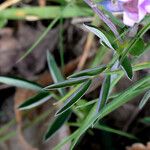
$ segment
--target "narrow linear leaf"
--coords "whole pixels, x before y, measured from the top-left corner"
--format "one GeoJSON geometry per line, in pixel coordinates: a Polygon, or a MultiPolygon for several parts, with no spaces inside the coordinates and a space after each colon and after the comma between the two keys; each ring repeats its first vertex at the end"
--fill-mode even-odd
{"type": "Polygon", "coordinates": [[[71,90],[67,93],[65,93],[67,94],[63,96],[60,100],[55,103],[55,105],[57,105],[61,104],[67,100],[80,86],[80,84],[78,84],[78,85],[70,89],[71,90]]]}
{"type": "Polygon", "coordinates": [[[16,124],[16,119],[14,118],[12,119],[7,123],[5,125],[1,126],[0,131],[0,133],[1,135],[7,132],[10,128],[16,124]]]}
{"type": "MultiPolygon", "coordinates": [[[[73,148],[82,134],[84,134],[85,131],[92,126],[92,125],[97,119],[101,119],[110,113],[129,101],[136,96],[140,95],[140,94],[145,91],[143,90],[139,91],[136,93],[133,91],[135,90],[139,87],[146,83],[150,81],[150,76],[149,76],[142,79],[129,88],[122,94],[117,97],[112,101],[105,106],[107,107],[105,107],[96,115],[90,117],[88,114],[85,120],[82,124],[78,130],[76,134],[76,136],[72,144],[71,149],[73,149],[73,148]]],[[[95,104],[92,109],[94,110],[97,105],[98,104],[95,104]]]]}
{"type": "MultiPolygon", "coordinates": [[[[109,16],[109,19],[110,17],[114,24],[115,24],[121,28],[124,28],[125,26],[125,24],[116,17],[109,11],[106,10],[108,9],[103,8],[105,9],[103,9],[105,13],[109,16]]],[[[104,0],[103,2],[105,2],[104,0]]],[[[110,2],[110,1],[109,0],[109,2],[110,2]]]]}
{"type": "Polygon", "coordinates": [[[18,107],[20,110],[25,110],[30,109],[34,107],[38,106],[44,103],[49,100],[52,96],[52,94],[48,92],[41,92],[36,95],[28,99],[18,107]]]}
{"type": "Polygon", "coordinates": [[[102,73],[106,68],[106,66],[102,65],[104,66],[101,66],[89,69],[84,70],[77,73],[73,74],[67,78],[75,78],[83,76],[92,76],[102,73]]]}
{"type": "Polygon", "coordinates": [[[143,108],[150,98],[150,90],[146,92],[141,101],[139,105],[139,109],[142,109],[143,108]]]}
{"type": "Polygon", "coordinates": [[[87,81],[80,86],[77,90],[78,91],[76,91],[67,99],[65,104],[63,105],[61,109],[59,109],[56,113],[56,115],[59,115],[65,112],[66,111],[76,103],[85,93],[88,89],[91,83],[91,80],[89,80],[87,81]]]}
{"type": "Polygon", "coordinates": [[[59,127],[63,127],[61,126],[68,120],[70,116],[72,111],[70,109],[66,111],[62,114],[58,116],[55,120],[50,126],[47,132],[44,137],[44,140],[47,140],[53,136],[56,132],[57,131],[61,128],[59,127]]]}
{"type": "Polygon", "coordinates": [[[121,65],[125,72],[127,76],[131,81],[133,77],[133,72],[131,64],[127,56],[126,56],[122,62],[121,61],[121,65]]]}
{"type": "Polygon", "coordinates": [[[98,8],[97,3],[96,5],[93,1],[89,0],[84,0],[92,9],[99,17],[99,18],[103,20],[106,24],[112,31],[117,38],[119,35],[119,34],[116,27],[111,20],[107,18],[103,12],[98,8]]]}
{"type": "MultiPolygon", "coordinates": [[[[61,17],[65,18],[80,17],[87,16],[89,17],[90,16],[92,17],[94,13],[92,11],[90,8],[74,5],[69,6],[69,5],[50,5],[51,6],[40,7],[36,6],[28,7],[13,7],[3,10],[1,10],[0,18],[4,18],[10,20],[20,20],[26,19],[29,15],[29,17],[32,16],[38,17],[40,19],[44,19],[48,20],[55,19],[59,16],[59,17],[63,16],[61,17]],[[15,12],[22,12],[22,15],[19,15],[15,12]]],[[[55,2],[59,0],[53,0],[55,2]]],[[[61,3],[60,0],[59,1],[59,3],[61,3]]],[[[67,2],[66,0],[64,1],[67,2]]]]}
{"type": "Polygon", "coordinates": [[[138,56],[142,54],[142,52],[143,54],[146,49],[144,46],[144,42],[141,38],[139,39],[138,39],[132,48],[131,47],[130,54],[134,56],[138,56]]]}
{"type": "Polygon", "coordinates": [[[146,124],[150,124],[150,117],[144,117],[144,118],[139,121],[146,124]]]}
{"type": "Polygon", "coordinates": [[[94,128],[98,129],[109,132],[115,134],[126,137],[132,139],[137,139],[134,135],[124,132],[120,130],[114,129],[110,127],[103,125],[98,124],[98,126],[97,124],[94,128]]]}
{"type": "Polygon", "coordinates": [[[128,53],[128,51],[129,53],[136,44],[138,40],[142,38],[145,33],[150,29],[150,24],[148,21],[148,24],[143,27],[138,33],[135,37],[134,39],[133,37],[133,41],[132,39],[130,43],[129,41],[129,45],[122,53],[120,61],[122,62],[128,53]]]}
{"type": "Polygon", "coordinates": [[[77,106],[76,109],[81,109],[82,107],[82,109],[88,106],[93,105],[99,100],[97,99],[95,100],[94,100],[87,102],[84,104],[77,106]]]}
{"type": "MultiPolygon", "coordinates": [[[[123,136],[130,139],[138,139],[133,135],[129,133],[125,132],[124,132],[120,130],[115,129],[105,125],[101,124],[97,124],[97,125],[93,127],[96,129],[101,130],[111,133],[116,134],[120,136],[123,136]]],[[[73,126],[80,127],[81,125],[81,123],[68,123],[69,126],[73,126]]]]}
{"type": "Polygon", "coordinates": [[[43,39],[47,34],[49,31],[56,23],[59,19],[59,17],[56,17],[48,26],[44,32],[42,34],[37,40],[27,51],[28,52],[25,52],[17,62],[19,62],[28,56],[33,50],[43,39]]]}
{"type": "MultiPolygon", "coordinates": [[[[66,139],[57,146],[55,147],[58,147],[54,150],[59,150],[60,146],[65,143],[69,141],[69,140],[73,140],[74,138],[74,141],[73,141],[71,149],[73,149],[73,148],[82,134],[84,134],[84,133],[87,129],[91,127],[91,125],[99,118],[97,117],[102,117],[99,119],[101,119],[105,116],[101,116],[99,112],[99,114],[95,116],[95,112],[97,105],[96,103],[92,108],[90,112],[91,112],[91,114],[88,114],[86,118],[82,124],[79,129],[77,129],[71,136],[70,134],[71,139],[66,139]],[[93,111],[94,113],[93,115],[92,113],[93,111]]],[[[143,80],[142,80],[135,85],[136,86],[131,87],[127,90],[131,91],[132,88],[135,91],[131,93],[132,94],[123,98],[125,99],[119,102],[123,102],[122,105],[125,103],[124,100],[127,102],[136,96],[140,95],[144,90],[140,91],[142,90],[138,91],[140,90],[136,89],[135,88],[139,87],[142,83],[147,81],[147,79],[143,80]]],[[[106,107],[105,107],[104,110],[108,108],[106,107]]],[[[119,94],[122,95],[122,94],[123,93],[119,94]]],[[[113,105],[112,108],[114,107],[113,105]]],[[[116,99],[116,96],[115,97],[116,99]]]]}
{"type": "MultiPolygon", "coordinates": [[[[137,71],[145,69],[149,69],[150,67],[150,62],[142,62],[144,63],[140,63],[133,66],[133,71],[137,71]]],[[[116,69],[118,70],[109,71],[105,71],[106,74],[112,74],[110,75],[115,74],[122,74],[123,77],[124,73],[121,69],[116,69]]]]}
{"type": "Polygon", "coordinates": [[[7,24],[8,20],[5,18],[0,18],[0,30],[2,28],[7,24]]]}
{"type": "Polygon", "coordinates": [[[101,41],[105,43],[110,49],[114,50],[114,49],[108,39],[104,34],[105,33],[103,33],[95,27],[89,26],[84,24],[85,27],[94,34],[99,37],[101,41]]]}
{"type": "Polygon", "coordinates": [[[97,107],[97,112],[101,111],[99,110],[102,109],[104,107],[107,102],[108,97],[109,93],[110,86],[111,80],[111,76],[110,75],[106,75],[105,80],[103,82],[102,87],[100,91],[100,94],[97,107]]]}
{"type": "Polygon", "coordinates": [[[76,135],[74,139],[72,145],[71,143],[71,148],[70,149],[72,150],[80,137],[86,130],[85,129],[88,125],[89,127],[89,122],[91,125],[91,120],[94,118],[97,105],[96,103],[91,109],[88,114],[87,114],[85,119],[82,123],[82,124],[78,130],[77,129],[76,135]]]}
{"type": "MultiPolygon", "coordinates": [[[[76,107],[75,109],[80,109],[88,106],[93,105],[97,102],[98,102],[99,99],[96,99],[92,100],[88,102],[87,102],[84,104],[82,104],[76,107]]],[[[108,101],[110,99],[114,99],[115,98],[124,92],[120,92],[109,96],[108,101]]],[[[141,91],[141,89],[140,88],[142,87],[138,88],[139,89],[135,90],[134,91],[135,94],[141,91]]],[[[144,89],[143,86],[142,89],[144,89]]],[[[144,88],[147,89],[147,87],[144,88]]],[[[111,91],[111,90],[110,89],[110,91],[111,91]]]]}
{"type": "MultiPolygon", "coordinates": [[[[47,132],[44,137],[44,140],[47,140],[53,136],[64,124],[69,118],[72,112],[71,108],[70,110],[69,108],[67,111],[60,115],[56,117],[52,124],[50,124],[50,125],[47,132]]],[[[58,82],[64,81],[64,79],[62,75],[61,74],[60,70],[59,70],[55,61],[52,55],[47,51],[47,57],[49,69],[52,75],[53,79],[55,83],[58,82]]],[[[66,92],[65,90],[61,88],[62,89],[59,89],[60,94],[65,97],[68,97],[64,95],[67,93],[66,92]]]]}
{"type": "MultiPolygon", "coordinates": [[[[111,112],[118,108],[124,104],[128,102],[133,98],[139,95],[145,91],[147,89],[136,90],[139,88],[143,85],[148,82],[150,82],[150,76],[148,77],[146,77],[138,81],[133,85],[124,91],[124,93],[123,93],[118,96],[112,101],[105,106],[107,107],[105,107],[101,110],[97,116],[97,118],[101,119],[102,118],[107,115],[111,112]],[[137,92],[134,91],[138,90],[137,91],[137,92]]],[[[146,88],[148,89],[150,86],[150,85],[146,88]]]]}
{"type": "MultiPolygon", "coordinates": [[[[47,52],[47,59],[49,70],[55,83],[59,82],[64,81],[64,79],[58,67],[54,58],[48,50],[47,52]]],[[[60,88],[59,90],[58,88],[59,93],[63,96],[65,95],[65,89],[60,88]]]]}
{"type": "Polygon", "coordinates": [[[61,68],[65,67],[64,66],[64,38],[63,33],[64,35],[63,22],[63,18],[61,15],[59,23],[60,24],[59,37],[59,50],[60,48],[59,52],[61,64],[61,68]]]}
{"type": "Polygon", "coordinates": [[[34,82],[29,81],[21,78],[15,77],[8,77],[0,76],[0,83],[2,83],[17,87],[24,88],[32,90],[38,91],[42,90],[42,87],[36,83],[34,82]]]}
{"type": "Polygon", "coordinates": [[[53,89],[59,88],[66,87],[78,84],[82,83],[89,79],[89,77],[81,77],[79,78],[71,79],[64,81],[53,84],[49,86],[45,87],[45,89],[50,89],[48,90],[53,89]]]}

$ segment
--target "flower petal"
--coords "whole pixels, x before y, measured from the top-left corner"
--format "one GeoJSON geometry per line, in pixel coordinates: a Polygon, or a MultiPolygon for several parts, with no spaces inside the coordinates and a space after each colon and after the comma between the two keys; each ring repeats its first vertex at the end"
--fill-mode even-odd
{"type": "Polygon", "coordinates": [[[128,25],[129,26],[133,26],[135,23],[135,21],[129,17],[129,16],[126,11],[125,13],[124,11],[123,16],[123,20],[124,24],[128,25]]]}
{"type": "Polygon", "coordinates": [[[123,10],[123,3],[118,1],[119,2],[113,3],[112,1],[108,0],[104,0],[98,4],[102,5],[106,10],[113,12],[122,12],[123,10]]]}

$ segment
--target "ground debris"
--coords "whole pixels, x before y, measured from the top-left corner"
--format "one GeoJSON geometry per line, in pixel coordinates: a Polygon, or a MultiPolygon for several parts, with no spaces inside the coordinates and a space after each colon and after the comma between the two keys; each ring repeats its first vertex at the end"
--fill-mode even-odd
{"type": "Polygon", "coordinates": [[[132,147],[127,147],[126,150],[150,150],[150,142],[148,142],[147,145],[145,145],[141,143],[136,143],[131,146],[132,147]]]}

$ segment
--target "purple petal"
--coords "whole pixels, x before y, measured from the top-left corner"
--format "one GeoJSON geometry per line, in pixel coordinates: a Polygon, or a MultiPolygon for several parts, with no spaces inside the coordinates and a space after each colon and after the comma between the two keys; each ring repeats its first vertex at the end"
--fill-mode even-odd
{"type": "Polygon", "coordinates": [[[139,7],[144,10],[148,13],[150,13],[150,0],[139,0],[139,7]]]}
{"type": "Polygon", "coordinates": [[[129,12],[132,13],[138,13],[138,0],[132,0],[128,2],[125,2],[123,5],[124,10],[129,12]]]}
{"type": "Polygon", "coordinates": [[[103,6],[106,10],[113,12],[122,12],[123,10],[123,2],[117,1],[114,3],[110,0],[105,0],[99,3],[99,4],[103,6]]]}
{"type": "Polygon", "coordinates": [[[125,11],[123,14],[123,20],[124,24],[128,25],[129,26],[133,26],[135,23],[135,21],[129,17],[127,13],[125,11]]]}

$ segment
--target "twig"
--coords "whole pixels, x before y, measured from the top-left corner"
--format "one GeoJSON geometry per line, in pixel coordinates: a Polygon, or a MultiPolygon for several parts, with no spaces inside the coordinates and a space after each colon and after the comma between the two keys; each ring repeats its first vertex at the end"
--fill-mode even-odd
{"type": "Polygon", "coordinates": [[[38,0],[39,5],[42,7],[46,6],[46,1],[44,0],[38,0]]]}
{"type": "Polygon", "coordinates": [[[11,6],[23,0],[10,0],[8,1],[3,2],[0,6],[0,11],[6,9],[6,8],[11,6]]]}
{"type": "Polygon", "coordinates": [[[83,52],[82,57],[81,55],[81,59],[78,65],[77,69],[78,71],[82,70],[83,67],[88,57],[90,50],[94,37],[95,36],[91,33],[89,33],[87,39],[83,52]]]}
{"type": "Polygon", "coordinates": [[[109,27],[112,31],[117,38],[119,35],[119,34],[116,27],[111,20],[108,19],[98,7],[97,4],[96,4],[91,0],[84,0],[92,9],[99,17],[101,19],[108,25],[106,26],[110,26],[109,27]]]}

